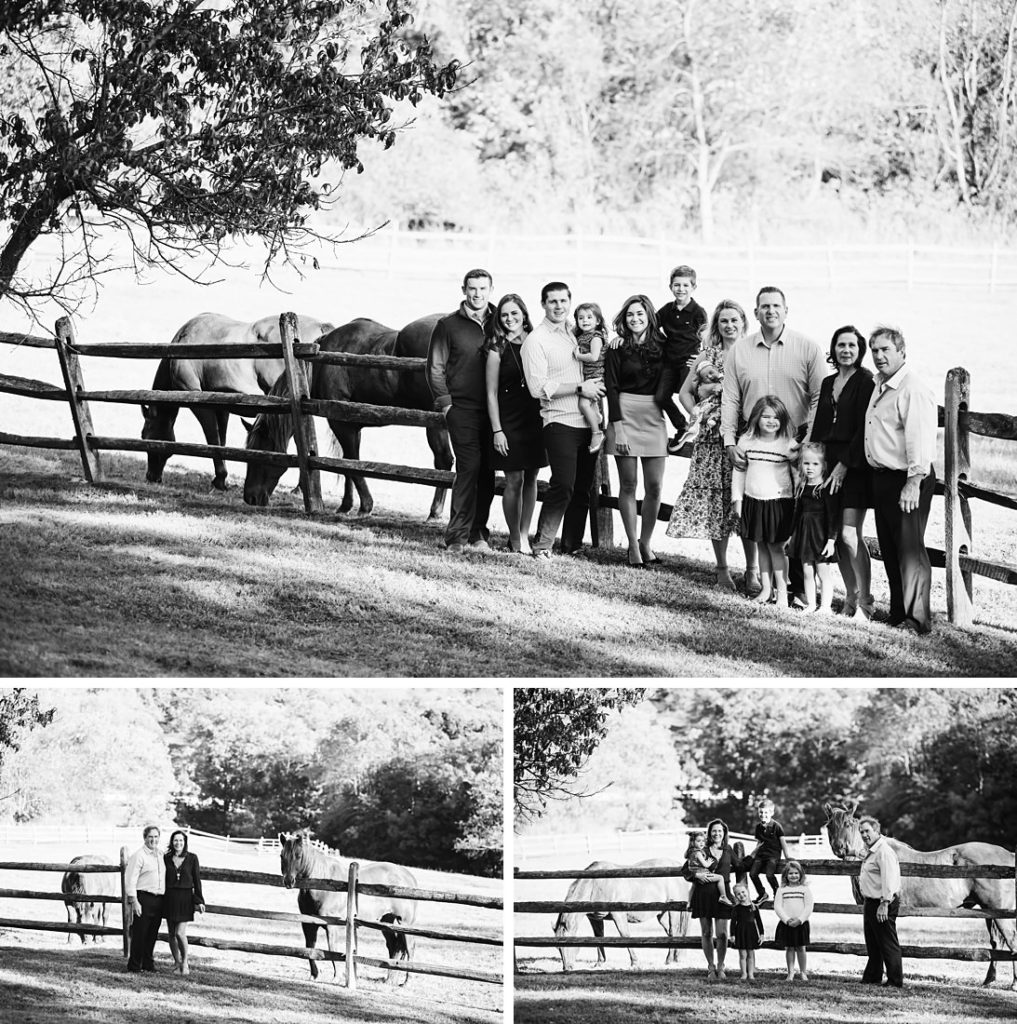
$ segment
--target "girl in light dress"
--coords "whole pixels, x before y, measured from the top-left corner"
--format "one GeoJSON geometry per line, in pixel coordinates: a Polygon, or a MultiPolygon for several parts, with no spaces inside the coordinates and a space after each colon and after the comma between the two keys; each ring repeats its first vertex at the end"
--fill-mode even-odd
{"type": "Polygon", "coordinates": [[[762,590],[753,600],[766,604],[774,595],[779,609],[788,608],[786,543],[791,534],[794,511],[794,491],[790,466],[797,449],[787,408],[777,396],[767,394],[757,401],[750,412],[746,432],[738,439],[737,446],[746,458],[746,468],[734,470],[732,477],[732,508],[741,518],[741,537],[757,542],[762,590]]]}
{"type": "Polygon", "coordinates": [[[836,539],[841,527],[840,500],[831,491],[828,481],[824,446],[817,442],[807,442],[801,445],[798,457],[796,499],[791,538],[788,545],[788,555],[801,559],[804,575],[805,613],[816,613],[816,578],[819,580],[820,602],[818,610],[821,614],[832,614],[833,580],[832,563],[836,558],[836,539]]]}
{"type": "Polygon", "coordinates": [[[801,981],[808,981],[806,966],[806,952],[810,937],[809,918],[814,907],[813,895],[807,883],[804,869],[798,861],[791,860],[787,862],[782,873],[781,883],[774,900],[774,910],[779,919],[775,935],[775,942],[779,948],[784,948],[787,968],[787,981],[793,981],[795,974],[795,962],[796,958],[801,981]]]}

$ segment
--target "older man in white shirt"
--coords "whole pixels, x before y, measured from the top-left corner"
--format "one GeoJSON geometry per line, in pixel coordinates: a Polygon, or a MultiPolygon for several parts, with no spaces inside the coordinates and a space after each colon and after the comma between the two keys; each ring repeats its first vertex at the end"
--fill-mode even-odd
{"type": "Polygon", "coordinates": [[[902,955],[895,925],[900,903],[901,877],[897,855],[882,834],[879,821],[871,816],[860,818],[859,833],[869,849],[860,869],[859,886],[864,899],[863,914],[864,936],[868,957],[862,979],[863,983],[878,984],[882,981],[885,965],[886,985],[901,988],[903,984],[902,955]]]}
{"type": "Polygon", "coordinates": [[[603,380],[583,380],[582,365],[573,355],[575,339],[568,326],[571,298],[570,288],[562,282],[550,282],[543,287],[540,298],[546,317],[528,336],[521,347],[524,372],[530,393],[540,400],[544,442],[551,471],[551,479],[541,507],[532,554],[539,559],[550,559],[553,542],[564,519],[560,549],[563,553],[573,553],[582,546],[597,455],[589,451],[591,432],[580,411],[579,398],[597,399],[604,394],[603,380]]]}
{"type": "Polygon", "coordinates": [[[144,845],[132,854],[128,860],[125,872],[125,893],[134,916],[131,928],[130,950],[127,971],[134,973],[142,971],[155,972],[154,951],[162,918],[163,901],[166,885],[165,859],[158,848],[160,830],[157,826],[149,825],[143,831],[144,845]]]}
{"type": "Polygon", "coordinates": [[[905,340],[899,329],[877,326],[870,338],[869,347],[878,376],[866,413],[864,431],[864,455],[873,472],[873,502],[877,535],[890,590],[889,623],[894,626],[909,626],[922,635],[931,631],[931,566],[924,539],[936,481],[933,463],[936,453],[937,407],[933,391],[906,366],[905,340]]]}

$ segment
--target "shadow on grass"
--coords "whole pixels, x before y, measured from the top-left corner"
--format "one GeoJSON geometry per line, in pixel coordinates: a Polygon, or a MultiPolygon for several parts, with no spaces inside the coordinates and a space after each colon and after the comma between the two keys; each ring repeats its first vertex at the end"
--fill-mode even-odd
{"type": "Polygon", "coordinates": [[[941,621],[932,637],[923,639],[879,625],[778,613],[707,585],[706,564],[673,558],[657,570],[631,573],[613,551],[543,563],[510,554],[450,556],[441,547],[441,525],[398,514],[305,517],[298,497],[283,495],[267,510],[245,507],[239,490],[208,496],[197,473],[167,487],[117,482],[91,487],[17,468],[5,474],[5,494],[18,503],[13,520],[3,525],[13,586],[0,601],[1,672],[8,675],[576,677],[673,676],[991,676],[1012,673],[1013,637],[1000,630],[961,631],[941,621]],[[58,637],[49,625],[56,617],[63,625],[58,637]]]}
{"type": "Polygon", "coordinates": [[[871,1024],[876,1021],[904,1021],[908,1024],[969,1024],[1012,1019],[1017,1005],[1015,994],[1000,989],[974,989],[956,984],[924,981],[907,984],[903,991],[864,985],[852,978],[817,978],[814,974],[810,983],[785,983],[780,975],[762,976],[752,983],[738,982],[735,970],[724,983],[706,983],[702,970],[612,972],[608,975],[590,971],[551,976],[516,976],[514,1016],[515,1024],[593,1024],[604,1020],[616,1024],[653,1024],[657,1022],[738,1022],[742,1024],[871,1024]]]}
{"type": "Polygon", "coordinates": [[[210,1024],[221,1021],[284,1024],[323,1024],[339,1019],[357,1024],[415,1024],[419,1022],[438,1024],[489,1024],[500,1017],[495,1011],[413,996],[412,984],[405,989],[391,988],[369,978],[352,994],[336,983],[287,980],[274,969],[269,958],[257,957],[258,962],[235,966],[204,958],[196,960],[187,979],[173,974],[165,959],[156,974],[127,974],[122,954],[106,951],[72,954],[6,946],[0,959],[0,1019],[21,1024],[53,1024],[74,1021],[116,1021],[120,1024],[210,1024]]]}

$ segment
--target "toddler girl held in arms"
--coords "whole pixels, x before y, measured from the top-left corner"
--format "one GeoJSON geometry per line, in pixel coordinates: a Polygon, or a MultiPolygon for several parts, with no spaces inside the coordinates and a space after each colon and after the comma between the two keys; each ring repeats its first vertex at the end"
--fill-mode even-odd
{"type": "Polygon", "coordinates": [[[685,431],[677,442],[676,449],[694,441],[699,437],[702,430],[719,425],[720,419],[720,403],[723,375],[720,368],[704,360],[698,364],[694,392],[698,398],[693,408],[685,431]]]}
{"type": "MultiPolygon", "coordinates": [[[[600,307],[595,303],[581,303],[576,307],[574,333],[577,339],[573,351],[574,358],[581,362],[584,380],[604,380],[604,352],[607,339],[607,327],[600,307]]],[[[604,443],[603,418],[600,400],[580,396],[579,401],[580,411],[593,432],[589,449],[592,454],[598,452],[604,443]]]]}

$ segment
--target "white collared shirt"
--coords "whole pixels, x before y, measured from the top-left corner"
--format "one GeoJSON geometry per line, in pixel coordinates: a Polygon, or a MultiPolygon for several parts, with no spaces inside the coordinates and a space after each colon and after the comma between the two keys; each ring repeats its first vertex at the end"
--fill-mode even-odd
{"type": "Polygon", "coordinates": [[[158,852],[150,852],[147,847],[143,846],[129,857],[125,872],[125,888],[128,898],[136,898],[138,890],[162,896],[165,892],[166,882],[165,863],[163,855],[158,852]]]}
{"type": "Polygon", "coordinates": [[[581,429],[587,426],[579,408],[578,396],[574,393],[551,397],[561,384],[568,384],[574,387],[583,384],[582,364],[572,355],[576,340],[566,322],[555,324],[546,318],[532,330],[522,345],[521,352],[525,377],[531,394],[540,400],[542,420],[545,426],[551,423],[559,423],[581,429]]]}
{"type": "Polygon", "coordinates": [[[910,371],[906,363],[886,381],[878,377],[865,414],[864,449],[866,460],[873,468],[906,471],[909,477],[925,478],[936,455],[937,409],[935,397],[930,388],[910,371]]]}
{"type": "Polygon", "coordinates": [[[901,890],[901,877],[899,863],[897,856],[884,837],[880,836],[870,848],[861,865],[859,877],[859,886],[863,897],[884,900],[889,903],[901,890]]]}

